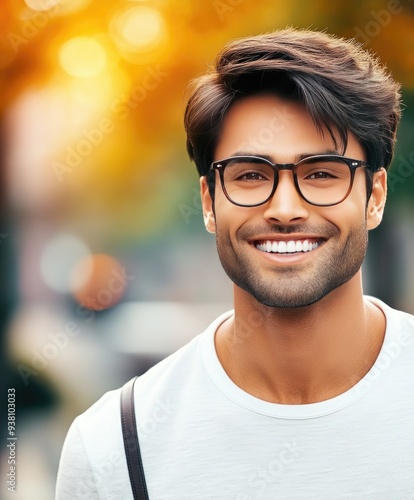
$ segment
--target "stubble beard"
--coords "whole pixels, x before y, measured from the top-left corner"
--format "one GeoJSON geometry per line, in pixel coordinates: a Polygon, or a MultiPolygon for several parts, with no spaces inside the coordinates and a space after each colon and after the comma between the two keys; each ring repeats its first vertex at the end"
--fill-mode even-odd
{"type": "MultiPolygon", "coordinates": [[[[218,227],[216,228],[217,248],[221,263],[226,273],[234,284],[247,292],[263,305],[274,308],[299,308],[309,306],[319,301],[331,292],[347,282],[360,270],[367,250],[368,238],[365,222],[361,227],[350,232],[340,251],[336,253],[333,252],[314,257],[321,260],[311,262],[312,272],[307,272],[304,268],[297,265],[278,267],[273,271],[269,269],[265,270],[252,262],[251,252],[236,251],[228,234],[222,234],[218,227]]],[[[330,238],[326,244],[332,244],[332,239],[338,238],[339,232],[335,225],[336,230],[330,229],[330,238]]],[[[238,244],[243,241],[246,246],[246,239],[238,235],[238,244]]]]}

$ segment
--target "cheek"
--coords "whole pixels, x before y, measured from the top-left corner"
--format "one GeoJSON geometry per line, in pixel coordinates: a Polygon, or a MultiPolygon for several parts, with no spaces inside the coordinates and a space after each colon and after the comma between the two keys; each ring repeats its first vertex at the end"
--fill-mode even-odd
{"type": "Polygon", "coordinates": [[[332,224],[335,225],[342,235],[345,235],[356,230],[366,227],[366,210],[365,203],[363,203],[361,197],[358,197],[354,200],[349,198],[340,204],[332,207],[320,214],[325,219],[332,224]]]}
{"type": "Polygon", "coordinates": [[[223,237],[223,233],[227,233],[231,237],[236,234],[238,229],[245,221],[240,217],[240,213],[238,213],[237,208],[231,205],[228,201],[222,202],[216,199],[215,210],[216,230],[220,232],[223,237]]]}
{"type": "Polygon", "coordinates": [[[324,217],[339,228],[342,229],[349,227],[349,229],[365,225],[367,212],[367,195],[366,180],[364,172],[360,171],[357,171],[352,189],[347,198],[342,203],[324,210],[319,213],[324,217]]]}
{"type": "Polygon", "coordinates": [[[228,241],[232,240],[236,241],[239,230],[247,225],[251,226],[260,224],[260,213],[253,208],[249,208],[239,207],[229,202],[223,193],[216,193],[215,206],[215,216],[216,232],[221,241],[225,239],[228,241]]]}

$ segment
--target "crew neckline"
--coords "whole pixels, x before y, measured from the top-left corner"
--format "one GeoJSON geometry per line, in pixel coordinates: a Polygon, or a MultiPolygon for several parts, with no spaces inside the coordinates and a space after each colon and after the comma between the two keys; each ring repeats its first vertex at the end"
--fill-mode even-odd
{"type": "Polygon", "coordinates": [[[225,371],[219,360],[216,350],[214,341],[216,332],[219,326],[234,314],[233,310],[227,312],[218,317],[206,330],[202,345],[202,353],[204,365],[212,381],[221,392],[234,403],[254,412],[276,418],[293,419],[307,419],[320,417],[343,409],[361,399],[374,389],[389,368],[390,363],[383,363],[383,358],[387,355],[388,347],[392,341],[391,332],[397,330],[392,326],[395,321],[391,308],[377,298],[365,296],[369,301],[381,309],[386,319],[386,330],[382,346],[376,361],[364,377],[355,385],[343,393],[330,399],[315,403],[291,405],[267,402],[248,393],[235,384],[225,371]]]}

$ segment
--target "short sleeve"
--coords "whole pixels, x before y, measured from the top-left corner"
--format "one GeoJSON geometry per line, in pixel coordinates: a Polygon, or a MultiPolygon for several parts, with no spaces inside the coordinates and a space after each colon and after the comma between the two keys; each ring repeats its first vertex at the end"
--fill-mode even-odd
{"type": "Polygon", "coordinates": [[[75,420],[68,432],[62,449],[57,478],[55,500],[71,500],[76,499],[83,500],[99,500],[99,496],[92,468],[90,464],[82,437],[75,420]]]}

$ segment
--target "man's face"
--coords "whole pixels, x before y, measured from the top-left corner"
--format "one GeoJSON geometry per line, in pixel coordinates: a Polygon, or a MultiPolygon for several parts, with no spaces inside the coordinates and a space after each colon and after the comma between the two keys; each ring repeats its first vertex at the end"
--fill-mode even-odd
{"type": "MultiPolygon", "coordinates": [[[[272,199],[264,205],[250,208],[235,206],[224,196],[217,173],[216,182],[214,212],[205,179],[201,180],[203,205],[206,227],[211,232],[215,232],[219,256],[224,269],[236,286],[246,291],[261,303],[271,307],[303,307],[314,303],[351,279],[360,269],[367,249],[367,230],[379,225],[385,200],[386,176],[384,170],[375,175],[373,193],[367,207],[366,183],[364,169],[358,167],[351,193],[341,204],[329,207],[319,207],[311,205],[301,198],[294,186],[292,172],[285,170],[280,172],[278,186],[272,199]],[[286,245],[288,252],[272,251],[276,247],[283,249],[286,245]]],[[[323,154],[335,150],[334,142],[327,131],[323,134],[318,131],[306,110],[301,104],[288,101],[272,95],[256,95],[237,101],[230,109],[224,120],[214,159],[219,160],[238,154],[270,157],[274,163],[294,163],[303,155],[323,154]]],[[[344,156],[359,160],[365,160],[363,149],[351,135],[344,156]]]]}

